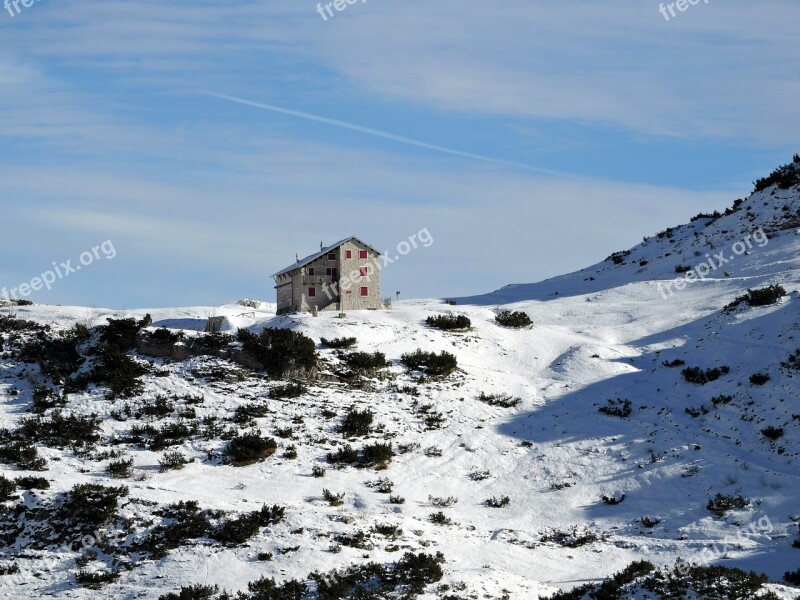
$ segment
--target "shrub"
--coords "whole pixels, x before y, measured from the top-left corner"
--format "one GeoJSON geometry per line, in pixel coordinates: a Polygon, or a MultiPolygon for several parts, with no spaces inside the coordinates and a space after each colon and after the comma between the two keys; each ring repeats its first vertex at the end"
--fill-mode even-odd
{"type": "Polygon", "coordinates": [[[349,445],[338,447],[336,453],[327,453],[327,462],[334,464],[350,464],[356,462],[358,459],[358,452],[349,445]]]}
{"type": "Polygon", "coordinates": [[[4,502],[13,498],[13,495],[17,488],[17,484],[13,481],[9,479],[2,475],[0,475],[0,502],[4,502]]]}
{"type": "Polygon", "coordinates": [[[606,261],[611,262],[616,265],[620,265],[624,264],[625,259],[631,254],[631,250],[624,250],[626,251],[621,251],[613,253],[608,257],[607,257],[606,261]]]}
{"type": "Polygon", "coordinates": [[[389,500],[390,504],[401,505],[405,503],[405,498],[402,497],[398,495],[390,495],[389,500]]]}
{"type": "Polygon", "coordinates": [[[770,379],[770,375],[766,373],[752,373],[749,379],[750,383],[754,385],[763,385],[767,383],[770,379]]]}
{"type": "Polygon", "coordinates": [[[143,320],[137,322],[134,318],[118,319],[108,319],[107,325],[100,327],[100,337],[101,341],[110,346],[114,346],[123,351],[135,348],[137,335],[140,329],[148,327],[153,323],[148,313],[143,320]]]}
{"type": "Polygon", "coordinates": [[[20,572],[20,569],[17,563],[10,563],[12,564],[4,563],[0,563],[0,576],[12,575],[20,572]]]}
{"type": "Polygon", "coordinates": [[[133,458],[126,460],[113,461],[106,466],[106,471],[112,478],[126,478],[131,476],[133,472],[133,458]]]}
{"type": "Polygon", "coordinates": [[[473,470],[467,475],[473,481],[482,481],[488,479],[491,475],[490,470],[473,470]]]}
{"type": "Polygon", "coordinates": [[[373,528],[374,532],[380,535],[391,538],[396,538],[402,536],[403,532],[401,528],[398,526],[390,524],[376,524],[373,528]]]}
{"type": "Polygon", "coordinates": [[[165,472],[171,470],[179,470],[191,462],[179,451],[167,451],[162,456],[159,462],[161,472],[165,472]]]}
{"type": "Polygon", "coordinates": [[[754,183],[754,190],[758,192],[762,191],[774,185],[781,189],[789,189],[800,184],[800,160],[798,160],[798,155],[795,155],[793,162],[779,167],[768,176],[764,178],[757,179],[754,183]]]}
{"type": "Polygon", "coordinates": [[[367,436],[374,419],[374,413],[368,409],[361,411],[352,408],[343,419],[337,430],[346,437],[367,436]]]}
{"type": "Polygon", "coordinates": [[[689,367],[682,370],[682,375],[687,382],[702,385],[712,382],[718,379],[722,376],[727,374],[731,371],[728,366],[722,366],[722,367],[703,370],[697,367],[689,367]]]}
{"type": "Polygon", "coordinates": [[[510,503],[510,498],[507,496],[501,496],[500,498],[492,497],[486,500],[485,503],[488,507],[497,508],[502,508],[508,506],[510,503]]]}
{"type": "Polygon", "coordinates": [[[426,317],[426,321],[427,325],[441,330],[463,330],[471,328],[471,322],[469,318],[463,315],[438,315],[426,317]]]}
{"type": "Polygon", "coordinates": [[[0,462],[8,463],[17,465],[22,470],[41,471],[46,469],[46,460],[40,456],[36,447],[26,441],[15,439],[11,439],[11,434],[6,430],[0,430],[0,437],[3,441],[0,445],[0,462]]]}
{"type": "Polygon", "coordinates": [[[458,502],[457,498],[452,496],[445,498],[440,497],[436,497],[429,495],[428,500],[430,504],[436,507],[443,508],[448,508],[453,506],[458,502]]]}
{"type": "Polygon", "coordinates": [[[594,592],[590,593],[591,600],[617,600],[622,597],[623,588],[638,579],[654,571],[656,568],[653,564],[647,561],[638,561],[633,563],[604,582],[594,592]]]}
{"type": "Polygon", "coordinates": [[[51,488],[48,480],[42,477],[32,476],[25,476],[16,478],[15,483],[19,489],[28,490],[43,490],[51,488]]]}
{"type": "Polygon", "coordinates": [[[313,340],[298,332],[287,329],[266,328],[258,335],[243,329],[238,330],[237,340],[242,343],[244,350],[262,364],[271,378],[282,378],[286,372],[297,369],[310,370],[315,366],[317,357],[313,340]]]}
{"type": "Polygon", "coordinates": [[[217,586],[207,586],[198,584],[186,587],[182,587],[178,593],[171,593],[165,594],[159,597],[159,600],[211,600],[218,590],[217,586]]]}
{"type": "Polygon", "coordinates": [[[764,288],[756,289],[749,289],[747,294],[738,297],[723,308],[723,312],[729,313],[742,304],[745,303],[752,307],[773,305],[786,295],[786,290],[780,285],[771,285],[764,288]]]}
{"type": "Polygon", "coordinates": [[[662,362],[662,366],[669,368],[673,368],[685,365],[685,361],[684,361],[680,359],[674,359],[676,360],[662,362]]]}
{"type": "Polygon", "coordinates": [[[750,505],[750,501],[740,495],[734,496],[730,496],[717,493],[715,497],[707,502],[707,510],[718,516],[724,516],[725,513],[732,510],[743,509],[750,505]]]}
{"type": "Polygon", "coordinates": [[[443,414],[438,412],[431,412],[426,414],[423,420],[427,430],[441,429],[445,421],[445,418],[443,414]]]}
{"type": "Polygon", "coordinates": [[[65,415],[57,411],[49,418],[37,417],[22,420],[17,435],[26,440],[34,441],[61,448],[70,447],[83,447],[95,444],[100,440],[99,427],[102,420],[96,416],[86,416],[71,414],[65,415]]]}
{"type": "Polygon", "coordinates": [[[293,382],[286,384],[280,385],[272,388],[269,393],[269,397],[275,399],[293,399],[301,396],[307,392],[307,387],[301,383],[293,382]]]}
{"type": "Polygon", "coordinates": [[[674,270],[676,274],[684,274],[689,272],[692,271],[692,267],[691,267],[687,265],[677,265],[674,270]]]}
{"type": "Polygon", "coordinates": [[[788,357],[787,361],[781,363],[784,368],[796,370],[800,371],[800,348],[799,348],[788,357]]]}
{"type": "Polygon", "coordinates": [[[343,505],[344,501],[343,500],[345,496],[344,492],[337,494],[332,493],[327,489],[323,489],[323,498],[328,502],[330,506],[334,507],[343,505]]]}
{"type": "Polygon", "coordinates": [[[325,338],[321,338],[321,344],[325,347],[333,349],[345,349],[353,347],[357,344],[357,338],[353,337],[340,337],[329,340],[325,338]]]}
{"type": "Polygon", "coordinates": [[[788,583],[795,586],[800,586],[800,569],[796,569],[798,570],[786,572],[784,575],[784,580],[788,583]]]}
{"type": "Polygon", "coordinates": [[[227,519],[221,523],[211,531],[210,537],[224,545],[231,547],[243,544],[259,532],[261,524],[261,519],[258,512],[253,512],[244,514],[232,519],[227,519]]]}
{"type": "Polygon", "coordinates": [[[631,416],[632,412],[632,403],[628,400],[617,399],[613,400],[609,399],[606,406],[602,406],[597,410],[604,414],[621,418],[627,418],[631,416]]]}
{"type": "Polygon", "coordinates": [[[622,503],[625,499],[625,494],[622,494],[619,498],[615,496],[605,496],[607,495],[602,496],[602,500],[604,504],[611,505],[617,505],[622,503]]]}
{"type": "Polygon", "coordinates": [[[351,352],[353,353],[342,354],[338,355],[349,368],[359,370],[369,371],[383,368],[388,366],[384,353],[378,352],[371,353],[363,352],[351,352]]]}
{"type": "Polygon", "coordinates": [[[728,395],[720,395],[711,399],[712,404],[716,407],[720,405],[726,405],[730,403],[733,399],[733,397],[728,395]]]}
{"type": "Polygon", "coordinates": [[[117,517],[117,504],[119,499],[128,495],[128,487],[108,487],[97,484],[77,484],[66,494],[58,512],[60,517],[70,522],[83,525],[89,528],[98,528],[111,522],[117,517]]]}
{"type": "Polygon", "coordinates": [[[784,429],[779,427],[769,426],[760,430],[763,436],[770,440],[775,441],[781,438],[784,434],[784,429]]]}
{"type": "Polygon", "coordinates": [[[360,463],[365,466],[380,466],[390,462],[394,454],[391,443],[383,443],[378,442],[364,446],[360,460],[360,463]]]}
{"type": "Polygon", "coordinates": [[[114,345],[101,348],[98,352],[98,359],[91,371],[73,377],[65,383],[64,392],[71,393],[85,390],[90,383],[109,388],[109,398],[129,398],[141,393],[143,387],[139,378],[147,373],[147,369],[114,345]]]}
{"type": "Polygon", "coordinates": [[[277,448],[277,444],[274,440],[267,438],[263,438],[259,432],[255,432],[234,437],[229,443],[226,449],[225,454],[229,463],[238,467],[244,466],[256,463],[264,460],[273,454],[277,448]]]}
{"type": "Polygon", "coordinates": [[[119,576],[119,572],[115,571],[108,571],[90,572],[82,570],[75,575],[76,582],[91,589],[98,589],[108,583],[115,581],[119,576]]]}
{"type": "Polygon", "coordinates": [[[410,370],[419,370],[427,375],[434,376],[444,376],[449,374],[457,369],[457,360],[454,355],[444,351],[438,354],[431,352],[426,352],[419,349],[411,353],[402,354],[401,359],[402,363],[410,370]]]}
{"type": "Polygon", "coordinates": [[[140,409],[141,415],[162,418],[168,416],[175,410],[175,402],[163,395],[157,395],[155,399],[150,403],[145,403],[140,409]]]}
{"type": "Polygon", "coordinates": [[[522,328],[531,326],[533,324],[530,318],[526,313],[519,311],[511,311],[505,310],[496,315],[495,320],[499,326],[513,328],[522,328]]]}
{"type": "Polygon", "coordinates": [[[553,543],[560,546],[570,548],[577,548],[594,542],[600,539],[598,535],[592,531],[585,529],[580,529],[575,525],[571,530],[554,530],[546,532],[541,536],[540,541],[543,543],[553,543]]]}
{"type": "Polygon", "coordinates": [[[445,515],[442,511],[438,511],[429,515],[429,522],[439,525],[450,525],[453,521],[445,515]]]}
{"type": "Polygon", "coordinates": [[[325,476],[326,472],[325,468],[319,465],[314,465],[312,468],[312,473],[313,477],[317,478],[321,478],[325,476]]]}
{"type": "Polygon", "coordinates": [[[521,404],[522,400],[517,397],[513,397],[509,394],[496,394],[488,395],[482,392],[478,399],[481,401],[490,405],[505,408],[513,408],[521,404]]]}

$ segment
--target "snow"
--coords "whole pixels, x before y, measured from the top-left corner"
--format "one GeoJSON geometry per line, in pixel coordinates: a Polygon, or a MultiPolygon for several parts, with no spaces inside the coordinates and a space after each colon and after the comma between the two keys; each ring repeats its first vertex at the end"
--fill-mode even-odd
{"type": "MultiPolygon", "coordinates": [[[[207,452],[222,449],[223,441],[191,440],[179,449],[196,460],[181,471],[158,472],[159,453],[129,448],[138,476],[125,481],[132,500],[121,513],[140,514],[142,501],[163,504],[193,498],[203,507],[235,511],[257,510],[263,503],[287,506],[287,520],[240,547],[229,549],[200,544],[172,551],[162,560],[144,563],[98,593],[73,583],[75,554],[52,552],[49,560],[19,557],[20,575],[0,577],[0,596],[12,598],[152,598],[191,583],[211,583],[234,592],[264,574],[285,580],[368,560],[388,563],[400,557],[382,542],[369,552],[346,547],[331,554],[332,534],[393,522],[402,528],[401,549],[445,554],[445,583],[465,582],[469,594],[534,598],[608,576],[640,558],[668,566],[678,558],[703,563],[714,543],[728,548],[713,555],[713,562],[767,573],[775,581],[799,566],[800,551],[794,549],[800,501],[798,376],[779,366],[800,344],[800,237],[794,229],[776,230],[787,204],[800,213],[798,192],[768,190],[747,200],[744,209],[708,225],[704,219],[676,229],[672,239],[651,237],[616,267],[610,261],[542,283],[511,286],[449,305],[435,299],[395,302],[392,310],[275,317],[275,304],[120,311],[39,305],[13,309],[17,316],[65,329],[76,323],[101,325],[109,318],[153,316],[153,325],[197,334],[210,316],[225,316],[224,331],[291,326],[314,339],[356,336],[359,350],[385,352],[399,385],[415,385],[399,363],[400,355],[418,348],[455,353],[461,371],[443,380],[418,385],[419,397],[396,391],[386,381],[374,380],[375,391],[357,391],[338,384],[312,385],[308,394],[294,401],[269,400],[275,413],[257,421],[260,431],[273,437],[276,427],[294,426],[300,439],[279,441],[280,451],[262,463],[239,469],[206,460],[207,452]],[[337,420],[325,420],[319,410],[329,407],[341,415],[351,406],[369,407],[383,428],[369,439],[390,439],[394,445],[417,443],[421,449],[396,456],[387,470],[333,469],[324,463],[337,420]],[[759,226],[770,232],[769,242],[665,299],[657,283],[675,277],[676,264],[697,265],[707,252],[725,251],[759,226]],[[790,294],[775,306],[741,309],[726,315],[720,309],[748,288],[781,283],[790,294]],[[539,542],[543,533],[577,526],[597,532],[603,540],[576,549],[539,542]],[[684,382],[680,368],[665,368],[662,362],[677,359],[702,368],[729,365],[730,373],[703,387],[684,382]],[[744,494],[753,506],[716,519],[705,508],[716,492],[744,494]],[[447,334],[424,326],[426,316],[445,313],[466,314],[473,330],[447,334]],[[524,310],[535,323],[529,330],[503,329],[493,321],[498,309],[524,310]],[[453,507],[442,509],[454,522],[447,527],[429,523],[429,495],[459,499],[453,507]],[[427,432],[414,406],[428,404],[446,416],[445,428],[427,432]],[[388,476],[406,504],[394,505],[364,483],[388,476]],[[628,420],[604,415],[597,408],[616,398],[631,400],[634,412],[628,420]],[[477,400],[480,393],[508,393],[523,400],[515,409],[492,407],[477,400]],[[772,444],[759,433],[767,424],[785,427],[785,437],[772,444]],[[321,499],[322,489],[346,493],[344,506],[333,508],[321,499]],[[507,495],[512,501],[505,509],[485,507],[486,498],[507,495]],[[750,385],[749,375],[762,370],[772,376],[765,386],[750,385]],[[731,404],[714,407],[709,399],[724,393],[735,397],[731,404]],[[297,460],[280,457],[288,442],[297,445],[297,460]],[[258,562],[254,556],[263,550],[276,553],[273,562],[258,562]],[[489,478],[474,482],[468,475],[475,470],[489,470],[489,478]],[[314,464],[329,468],[324,479],[310,476],[314,464]],[[624,494],[625,501],[613,507],[600,498],[624,494]],[[684,409],[708,407],[709,413],[692,418],[684,409]],[[661,521],[649,530],[638,522],[644,516],[661,521]],[[424,448],[440,447],[441,457],[425,456],[424,448]]],[[[204,358],[166,364],[167,377],[146,376],[146,399],[161,394],[203,394],[197,415],[228,414],[248,399],[265,398],[272,384],[259,376],[237,384],[210,384],[189,374],[204,358]]],[[[44,448],[52,494],[80,482],[120,483],[105,476],[102,463],[80,459],[70,452],[44,448]]],[[[22,418],[31,387],[13,361],[1,361],[6,383],[0,385],[0,427],[11,427],[22,418]],[[22,390],[18,398],[9,395],[11,384],[22,390]]],[[[105,436],[126,431],[129,426],[109,417],[115,405],[96,392],[73,396],[69,408],[101,415],[105,436]]],[[[794,598],[798,591],[774,585],[780,598],[794,598]]],[[[319,351],[334,362],[333,351],[319,351]]]]}

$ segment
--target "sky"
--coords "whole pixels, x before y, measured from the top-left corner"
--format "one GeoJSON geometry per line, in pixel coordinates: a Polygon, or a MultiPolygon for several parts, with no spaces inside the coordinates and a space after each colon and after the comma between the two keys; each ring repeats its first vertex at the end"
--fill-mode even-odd
{"type": "Polygon", "coordinates": [[[24,0],[0,10],[0,236],[0,287],[37,286],[27,298],[44,303],[117,308],[216,305],[247,297],[274,302],[272,274],[325,244],[354,235],[398,259],[383,269],[383,295],[410,298],[464,296],[551,277],[593,264],[697,213],[722,209],[752,191],[752,181],[791,159],[800,143],[800,4],[795,0],[701,0],[684,11],[649,0],[542,2],[538,0],[508,0],[490,5],[469,0],[364,0],[327,7],[309,0],[209,1],[24,0]],[[400,256],[397,250],[421,231],[431,241],[400,256]],[[49,270],[54,282],[36,283],[49,270]]]}

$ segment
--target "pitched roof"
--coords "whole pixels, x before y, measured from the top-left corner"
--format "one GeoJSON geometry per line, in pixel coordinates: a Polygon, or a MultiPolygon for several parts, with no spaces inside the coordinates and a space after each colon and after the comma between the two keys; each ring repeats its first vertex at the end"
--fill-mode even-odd
{"type": "Polygon", "coordinates": [[[351,236],[324,248],[318,252],[301,259],[298,261],[272,275],[273,278],[303,267],[316,260],[331,251],[339,247],[348,241],[355,240],[372,250],[380,256],[383,254],[373,247],[354,236],[351,236]]]}

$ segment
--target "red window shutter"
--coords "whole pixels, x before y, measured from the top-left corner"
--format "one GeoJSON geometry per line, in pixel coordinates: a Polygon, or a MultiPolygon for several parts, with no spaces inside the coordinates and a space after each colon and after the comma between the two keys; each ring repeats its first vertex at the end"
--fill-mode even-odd
{"type": "Polygon", "coordinates": [[[363,266],[359,268],[361,277],[367,277],[368,275],[368,267],[364,266],[363,266]]]}
{"type": "Polygon", "coordinates": [[[309,297],[315,297],[316,295],[316,288],[314,287],[310,287],[309,290],[309,297]]]}
{"type": "Polygon", "coordinates": [[[369,294],[368,287],[361,287],[361,296],[364,297],[368,296],[369,294]]]}
{"type": "Polygon", "coordinates": [[[360,249],[359,254],[360,259],[368,259],[368,251],[366,250],[361,250],[360,249]]]}
{"type": "Polygon", "coordinates": [[[352,250],[346,250],[346,258],[348,259],[352,259],[352,250]]]}

